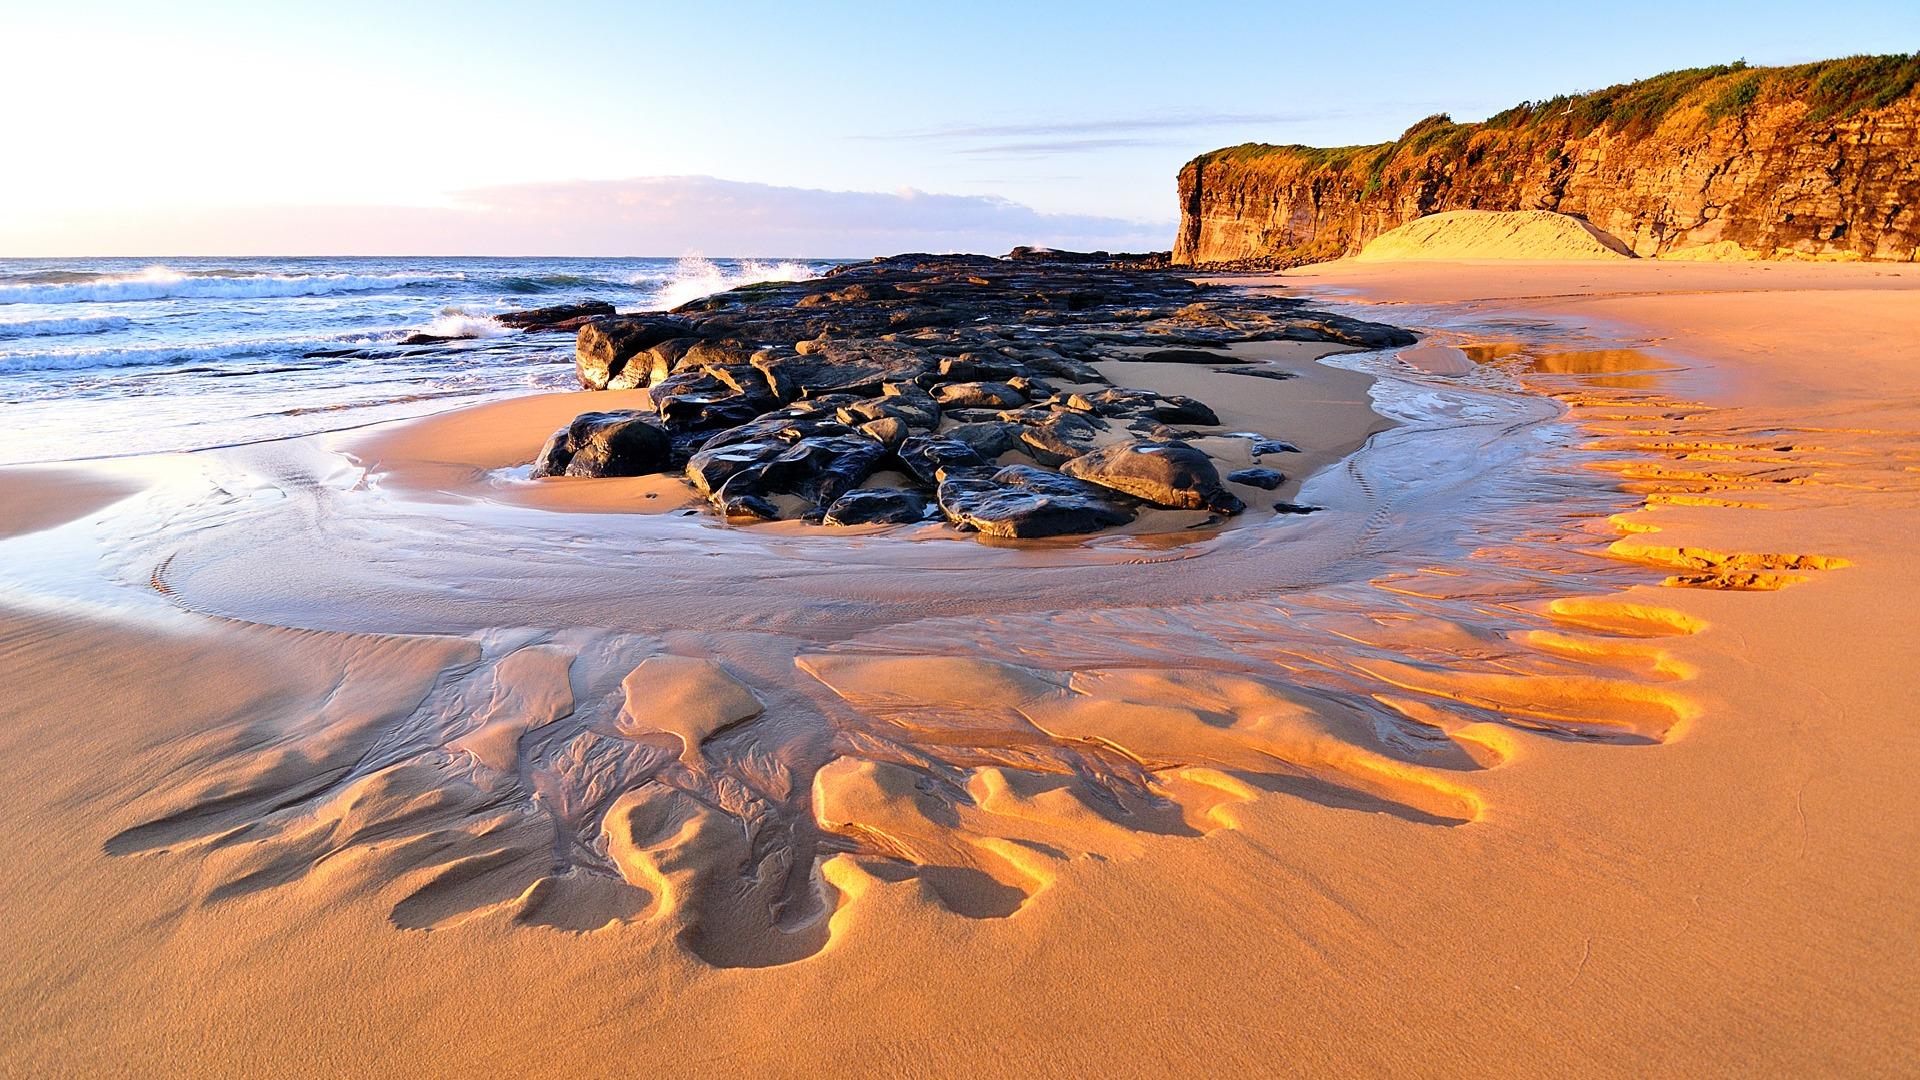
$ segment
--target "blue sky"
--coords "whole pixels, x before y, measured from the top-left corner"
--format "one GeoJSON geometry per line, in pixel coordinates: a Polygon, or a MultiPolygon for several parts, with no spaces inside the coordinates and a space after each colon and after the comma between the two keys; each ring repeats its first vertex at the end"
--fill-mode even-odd
{"type": "Polygon", "coordinates": [[[1593,88],[1670,69],[1738,59],[1765,64],[1920,48],[1920,3],[1613,3],[1570,8],[1531,4],[899,4],[113,3],[0,1],[0,89],[15,106],[7,125],[16,160],[0,174],[0,255],[395,250],[547,253],[858,255],[900,247],[990,247],[1012,238],[1092,246],[1167,247],[1174,218],[1173,173],[1194,152],[1247,140],[1335,145],[1386,140],[1436,110],[1475,120],[1522,99],[1593,88]]]}

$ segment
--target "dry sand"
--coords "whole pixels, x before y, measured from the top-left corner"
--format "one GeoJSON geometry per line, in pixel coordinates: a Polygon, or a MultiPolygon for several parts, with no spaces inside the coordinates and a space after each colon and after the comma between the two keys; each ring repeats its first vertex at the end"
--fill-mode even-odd
{"type": "Polygon", "coordinates": [[[521,401],[375,432],[202,455],[77,487],[73,475],[5,473],[9,571],[0,600],[0,887],[10,902],[0,994],[0,1051],[11,1074],[876,1074],[1911,1074],[1917,1066],[1920,821],[1909,790],[1920,752],[1908,672],[1920,634],[1920,373],[1920,275],[1890,268],[1619,263],[1544,266],[1333,265],[1285,281],[1420,326],[1479,365],[1335,357],[1366,372],[1272,383],[1273,408],[1336,397],[1348,412],[1303,448],[1334,461],[1299,493],[1330,510],[1161,544],[1126,538],[1018,548],[721,528],[701,518],[604,513],[630,497],[574,492],[527,501],[509,470],[585,397],[521,401]],[[1357,386],[1398,426],[1351,408],[1357,386]]]}
{"type": "Polygon", "coordinates": [[[1548,261],[1633,259],[1634,255],[1622,241],[1582,219],[1545,210],[1521,211],[1457,210],[1437,213],[1415,219],[1375,237],[1355,258],[1360,262],[1507,260],[1548,261]]]}

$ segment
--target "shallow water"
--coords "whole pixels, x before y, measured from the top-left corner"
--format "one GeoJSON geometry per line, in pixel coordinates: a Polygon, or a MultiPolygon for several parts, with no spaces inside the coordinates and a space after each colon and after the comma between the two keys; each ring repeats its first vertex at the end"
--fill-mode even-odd
{"type": "Polygon", "coordinates": [[[8,421],[0,431],[0,465],[170,451],[288,437],[423,413],[509,394],[572,386],[571,335],[522,335],[491,321],[500,312],[593,298],[626,310],[665,309],[745,282],[807,278],[833,264],[818,260],[375,258],[198,258],[190,259],[0,259],[0,402],[8,421]],[[405,348],[396,343],[416,331],[461,339],[449,345],[405,348]],[[366,355],[311,357],[321,350],[356,350],[366,355]]]}

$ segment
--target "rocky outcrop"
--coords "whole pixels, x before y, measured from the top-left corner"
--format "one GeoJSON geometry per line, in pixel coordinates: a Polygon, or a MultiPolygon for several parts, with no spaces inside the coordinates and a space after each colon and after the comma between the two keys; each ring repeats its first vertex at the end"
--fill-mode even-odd
{"type": "Polygon", "coordinates": [[[1242,512],[1208,456],[1182,439],[1221,433],[1215,410],[1192,398],[1111,385],[1094,363],[1169,352],[1171,363],[1215,362],[1236,371],[1245,364],[1218,349],[1240,341],[1312,340],[1385,347],[1412,344],[1413,335],[1393,327],[1311,310],[1295,299],[1199,286],[1183,276],[1092,259],[907,255],[843,268],[816,280],[758,285],[694,302],[666,314],[598,318],[579,329],[575,366],[583,388],[646,388],[651,414],[586,414],[554,436],[535,468],[536,475],[625,475],[628,466],[598,466],[598,446],[641,422],[653,471],[682,471],[695,490],[733,521],[793,519],[839,526],[916,523],[938,515],[957,528],[989,536],[1023,538],[1087,532],[1125,524],[1152,506],[1223,516],[1242,512]]]}
{"type": "Polygon", "coordinates": [[[495,320],[502,325],[532,332],[548,332],[561,330],[576,331],[589,319],[615,314],[615,308],[611,303],[596,300],[585,301],[505,313],[495,316],[495,320]]]}
{"type": "Polygon", "coordinates": [[[1183,167],[1178,180],[1182,219],[1172,261],[1180,265],[1251,263],[1291,265],[1353,255],[1379,234],[1424,215],[1450,210],[1548,210],[1584,218],[1646,258],[1707,247],[1753,257],[1808,256],[1913,261],[1920,242],[1920,56],[1856,57],[1789,68],[1716,67],[1683,71],[1590,93],[1522,104],[1480,123],[1456,124],[1443,114],[1420,121],[1393,143],[1332,149],[1251,144],[1204,153],[1183,167]]]}

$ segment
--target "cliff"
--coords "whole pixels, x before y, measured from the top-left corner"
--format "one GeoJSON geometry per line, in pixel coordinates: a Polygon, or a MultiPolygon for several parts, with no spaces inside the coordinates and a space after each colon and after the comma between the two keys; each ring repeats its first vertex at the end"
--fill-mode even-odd
{"type": "Polygon", "coordinates": [[[1205,153],[1185,165],[1178,177],[1182,219],[1172,261],[1182,265],[1251,261],[1291,265],[1351,255],[1380,233],[1423,215],[1455,209],[1550,210],[1582,217],[1625,242],[1639,256],[1655,256],[1712,244],[1763,257],[1792,255],[1914,261],[1920,229],[1920,54],[1851,58],[1783,68],[1754,68],[1741,64],[1679,71],[1594,92],[1524,103],[1479,123],[1456,124],[1443,114],[1420,121],[1393,143],[1330,149],[1250,144],[1205,153]]]}

